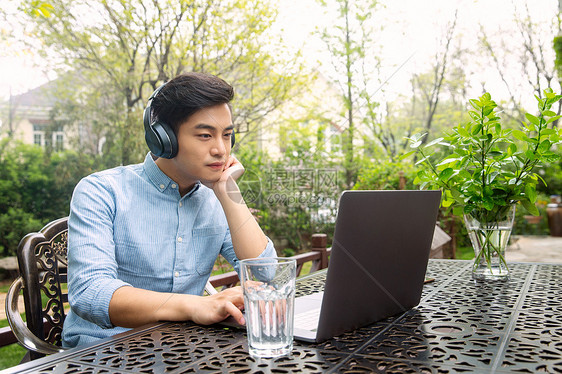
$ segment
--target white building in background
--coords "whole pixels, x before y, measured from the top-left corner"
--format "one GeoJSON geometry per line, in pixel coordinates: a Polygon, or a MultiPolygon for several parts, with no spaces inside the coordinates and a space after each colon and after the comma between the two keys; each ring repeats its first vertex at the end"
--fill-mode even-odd
{"type": "Polygon", "coordinates": [[[59,121],[55,120],[53,110],[57,101],[54,94],[54,85],[50,82],[36,88],[20,95],[12,96],[8,101],[1,103],[1,116],[2,124],[0,128],[0,138],[8,136],[16,140],[19,140],[26,144],[35,144],[44,147],[53,147],[54,150],[62,150],[69,147],[68,137],[59,121]]]}

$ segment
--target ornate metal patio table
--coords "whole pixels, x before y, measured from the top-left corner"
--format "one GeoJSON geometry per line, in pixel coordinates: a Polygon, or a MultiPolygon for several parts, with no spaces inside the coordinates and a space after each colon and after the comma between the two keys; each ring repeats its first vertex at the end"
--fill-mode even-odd
{"type": "MultiPolygon", "coordinates": [[[[427,276],[435,278],[434,282],[424,285],[421,304],[412,310],[320,344],[295,343],[292,356],[275,359],[253,359],[247,353],[246,335],[244,331],[214,326],[205,327],[189,323],[159,323],[125,333],[89,346],[54,355],[9,369],[4,372],[111,373],[189,373],[199,372],[242,373],[336,372],[453,373],[461,372],[532,373],[539,372],[562,373],[562,264],[511,263],[512,277],[507,283],[475,284],[470,277],[471,262],[455,260],[430,260],[427,276]]],[[[322,271],[299,280],[297,295],[315,292],[323,288],[326,273],[322,271]]]]}

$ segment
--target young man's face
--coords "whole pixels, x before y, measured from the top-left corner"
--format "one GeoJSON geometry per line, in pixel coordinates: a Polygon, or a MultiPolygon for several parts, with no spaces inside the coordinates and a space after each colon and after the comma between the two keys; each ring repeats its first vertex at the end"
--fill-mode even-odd
{"type": "Polygon", "coordinates": [[[161,170],[180,185],[180,189],[188,189],[199,180],[203,182],[215,182],[220,178],[231,151],[231,137],[233,129],[231,112],[227,104],[221,104],[202,109],[192,115],[187,121],[180,125],[177,135],[178,143],[178,154],[172,159],[160,159],[156,161],[161,170]]]}

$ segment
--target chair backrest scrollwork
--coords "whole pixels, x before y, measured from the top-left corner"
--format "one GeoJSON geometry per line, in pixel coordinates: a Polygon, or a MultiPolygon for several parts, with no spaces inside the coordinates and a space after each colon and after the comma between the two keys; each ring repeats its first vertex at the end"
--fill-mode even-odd
{"type": "Polygon", "coordinates": [[[40,232],[28,234],[20,243],[18,249],[18,262],[24,286],[23,293],[28,328],[38,337],[46,342],[59,346],[61,345],[62,328],[66,314],[64,308],[68,298],[66,287],[67,279],[67,246],[68,236],[67,217],[48,223],[40,232]]]}

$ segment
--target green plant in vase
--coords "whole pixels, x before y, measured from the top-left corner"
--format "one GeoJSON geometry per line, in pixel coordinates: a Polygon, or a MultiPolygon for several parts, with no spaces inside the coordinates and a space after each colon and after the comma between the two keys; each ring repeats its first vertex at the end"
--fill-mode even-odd
{"type": "Polygon", "coordinates": [[[419,172],[414,183],[420,184],[420,188],[439,188],[443,190],[442,206],[453,208],[453,213],[464,217],[464,221],[475,251],[475,258],[472,275],[475,280],[504,280],[509,278],[509,270],[505,257],[505,251],[513,224],[516,206],[519,202],[530,214],[539,215],[535,203],[537,196],[536,187],[541,177],[533,170],[542,163],[556,161],[561,157],[553,151],[553,146],[562,140],[562,130],[554,128],[551,123],[560,117],[550,109],[562,96],[546,89],[543,98],[536,97],[538,104],[538,115],[525,114],[527,121],[518,129],[503,128],[494,102],[488,92],[477,99],[470,100],[469,122],[457,126],[447,135],[423,145],[422,139],[425,134],[417,134],[410,138],[410,146],[420,158],[417,164],[426,165],[425,169],[419,172]],[[435,147],[440,147],[447,155],[435,160],[435,147]]]}

